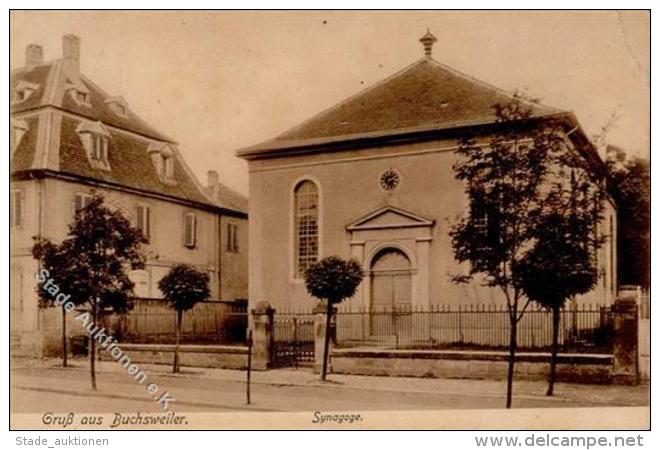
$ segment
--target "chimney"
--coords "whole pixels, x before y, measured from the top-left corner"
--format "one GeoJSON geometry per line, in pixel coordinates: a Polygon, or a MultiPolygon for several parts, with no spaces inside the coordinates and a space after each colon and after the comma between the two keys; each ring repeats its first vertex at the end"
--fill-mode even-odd
{"type": "Polygon", "coordinates": [[[26,48],[26,65],[29,69],[39,65],[43,64],[43,47],[37,44],[29,44],[26,48]]]}
{"type": "Polygon", "coordinates": [[[75,69],[77,73],[79,68],[80,50],[80,38],[72,34],[68,34],[63,37],[62,57],[64,61],[71,65],[71,67],[75,69]]]}
{"type": "Polygon", "coordinates": [[[211,170],[207,171],[207,183],[209,187],[211,187],[216,186],[219,182],[219,175],[217,171],[215,170],[211,170]]]}

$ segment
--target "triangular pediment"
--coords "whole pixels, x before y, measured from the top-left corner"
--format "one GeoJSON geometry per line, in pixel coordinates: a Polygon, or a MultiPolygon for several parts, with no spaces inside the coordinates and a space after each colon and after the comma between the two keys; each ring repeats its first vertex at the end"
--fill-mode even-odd
{"type": "Polygon", "coordinates": [[[381,229],[420,227],[432,227],[435,222],[422,216],[391,206],[387,206],[378,209],[362,217],[356,221],[350,224],[346,227],[347,231],[381,229]]]}

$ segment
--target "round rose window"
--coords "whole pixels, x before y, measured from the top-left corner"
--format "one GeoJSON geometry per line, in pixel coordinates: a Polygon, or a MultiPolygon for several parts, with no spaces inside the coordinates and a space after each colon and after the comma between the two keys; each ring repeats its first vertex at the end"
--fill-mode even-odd
{"type": "Polygon", "coordinates": [[[380,179],[380,183],[382,188],[387,191],[391,191],[395,189],[399,186],[400,182],[400,176],[398,172],[391,168],[382,173],[380,179]]]}

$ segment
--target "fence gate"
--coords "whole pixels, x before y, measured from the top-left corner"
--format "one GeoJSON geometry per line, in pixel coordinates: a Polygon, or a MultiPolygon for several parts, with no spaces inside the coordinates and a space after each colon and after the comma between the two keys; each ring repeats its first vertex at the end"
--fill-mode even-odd
{"type": "Polygon", "coordinates": [[[314,316],[310,313],[279,313],[275,312],[273,320],[273,354],[272,363],[273,367],[313,367],[314,361],[314,316]]]}

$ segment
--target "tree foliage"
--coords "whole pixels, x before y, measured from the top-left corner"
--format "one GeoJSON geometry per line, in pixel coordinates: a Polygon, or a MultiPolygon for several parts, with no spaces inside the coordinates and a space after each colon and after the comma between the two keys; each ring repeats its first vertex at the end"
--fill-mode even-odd
{"type": "MultiPolygon", "coordinates": [[[[551,286],[551,278],[560,274],[551,271],[546,264],[554,252],[562,251],[562,247],[555,248],[556,238],[553,233],[561,235],[570,227],[576,232],[574,244],[593,228],[594,220],[598,220],[602,206],[598,180],[593,179],[587,158],[567,143],[565,130],[561,122],[550,119],[536,120],[533,115],[533,100],[516,93],[510,101],[492,106],[496,117],[495,131],[485,139],[479,140],[474,137],[467,137],[460,142],[454,169],[456,178],[464,183],[469,205],[468,213],[457,222],[450,232],[455,258],[460,262],[469,264],[467,272],[454,278],[454,282],[467,282],[477,278],[487,286],[500,289],[508,307],[510,326],[509,371],[507,385],[507,407],[511,407],[511,396],[518,324],[532,299],[526,295],[525,287],[537,294],[543,291],[532,280],[551,286]],[[595,206],[582,216],[571,215],[577,206],[590,202],[595,206]]],[[[596,239],[578,242],[584,252],[577,251],[572,257],[592,255],[596,239]]],[[[576,269],[582,277],[591,269],[580,264],[576,269]]],[[[576,276],[574,290],[580,283],[589,284],[588,280],[576,276]]]]}
{"type": "Polygon", "coordinates": [[[545,219],[539,231],[539,237],[533,248],[528,251],[520,265],[520,277],[523,290],[528,298],[549,309],[562,307],[567,300],[577,295],[584,294],[593,289],[598,279],[598,270],[593,251],[582,242],[576,240],[577,235],[569,220],[559,214],[553,214],[545,219]]]}
{"type": "MultiPolygon", "coordinates": [[[[50,276],[63,292],[70,296],[70,300],[75,304],[87,304],[91,312],[92,320],[97,323],[100,312],[107,310],[120,313],[130,310],[134,284],[128,277],[129,270],[144,268],[144,256],[142,246],[146,241],[142,233],[129,222],[120,211],[107,207],[101,194],[94,191],[87,205],[76,212],[74,220],[68,227],[67,237],[58,245],[39,236],[35,237],[33,253],[43,266],[52,269],[50,276]]],[[[96,388],[94,364],[95,358],[95,341],[91,338],[90,363],[92,387],[96,388]]]]}
{"type": "Polygon", "coordinates": [[[205,300],[210,296],[209,283],[209,275],[205,272],[199,270],[192,266],[184,264],[180,264],[171,268],[169,272],[160,280],[158,284],[159,288],[172,307],[176,312],[176,337],[173,367],[173,373],[178,373],[180,370],[179,358],[180,348],[180,339],[184,312],[191,309],[198,303],[205,300]]]}
{"type": "Polygon", "coordinates": [[[158,286],[165,297],[176,311],[186,311],[194,307],[197,303],[205,300],[210,296],[209,283],[210,278],[208,274],[189,265],[183,264],[174,266],[158,283],[158,286]]]}
{"type": "Polygon", "coordinates": [[[326,325],[321,380],[326,381],[328,363],[331,319],[334,305],[354,295],[364,276],[363,268],[356,260],[344,260],[336,256],[329,256],[311,265],[305,272],[305,283],[307,291],[313,296],[326,301],[326,325]]]}
{"type": "Polygon", "coordinates": [[[305,273],[305,283],[307,291],[313,296],[320,299],[328,301],[332,304],[339,303],[345,299],[353,296],[364,275],[363,271],[359,263],[353,260],[346,261],[336,256],[331,256],[325,258],[309,267],[305,273]]]}
{"type": "Polygon", "coordinates": [[[607,162],[609,178],[617,205],[619,280],[620,284],[626,284],[639,285],[646,289],[650,288],[650,165],[648,160],[637,157],[627,157],[622,149],[610,146],[607,153],[607,162]]]}

